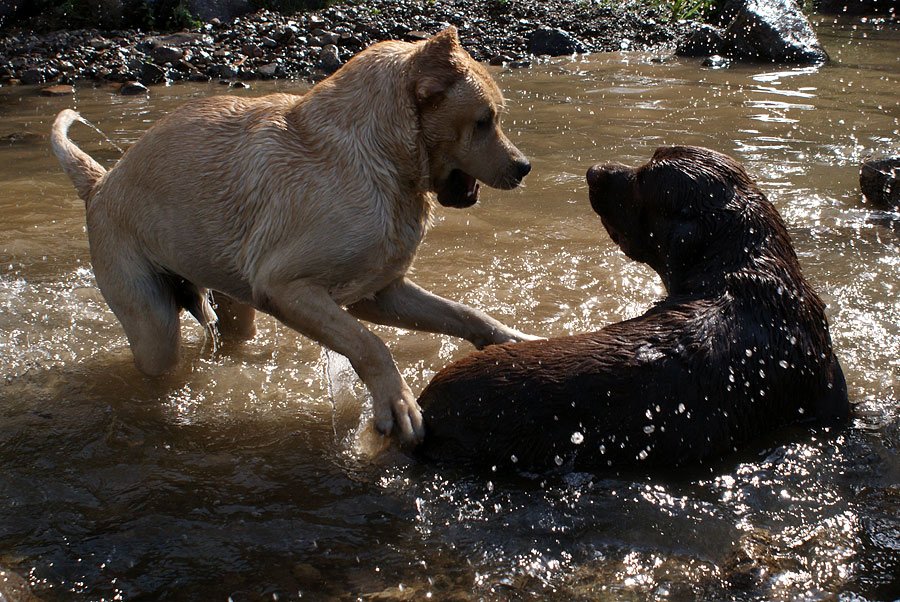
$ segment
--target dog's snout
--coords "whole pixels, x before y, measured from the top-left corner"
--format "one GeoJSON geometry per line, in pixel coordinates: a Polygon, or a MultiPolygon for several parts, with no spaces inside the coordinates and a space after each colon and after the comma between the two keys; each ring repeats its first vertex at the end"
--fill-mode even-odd
{"type": "Polygon", "coordinates": [[[515,170],[517,179],[521,180],[530,173],[531,169],[531,165],[527,158],[523,157],[515,161],[515,170]]]}
{"type": "Polygon", "coordinates": [[[597,164],[589,168],[587,172],[586,177],[589,186],[593,187],[597,185],[600,181],[602,177],[604,169],[604,166],[597,164]]]}
{"type": "Polygon", "coordinates": [[[598,164],[590,167],[586,174],[586,178],[590,188],[600,188],[620,184],[630,178],[635,169],[616,163],[610,164],[598,164]]]}

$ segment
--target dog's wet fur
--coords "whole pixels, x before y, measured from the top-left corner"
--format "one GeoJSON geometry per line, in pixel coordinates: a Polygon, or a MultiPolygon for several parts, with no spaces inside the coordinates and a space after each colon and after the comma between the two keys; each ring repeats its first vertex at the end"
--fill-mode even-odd
{"type": "Polygon", "coordinates": [[[463,337],[479,347],[494,343],[532,339],[469,307],[435,296],[405,277],[430,222],[432,197],[448,207],[467,207],[478,201],[478,181],[503,190],[518,186],[531,164],[500,130],[503,97],[486,70],[463,50],[452,27],[423,43],[384,42],[370,47],[304,95],[276,94],[258,98],[216,97],[190,102],[157,122],[109,172],[71,142],[66,133],[79,114],[67,109],[56,118],[51,139],[54,151],[86,204],[86,221],[94,272],[101,292],[123,326],[139,369],[153,376],[173,370],[180,357],[179,310],[188,309],[207,329],[216,324],[224,337],[242,340],[255,336],[254,314],[260,310],[348,358],[373,395],[376,427],[405,441],[418,441],[424,434],[420,410],[386,346],[360,320],[463,337]]]}
{"type": "Polygon", "coordinates": [[[616,164],[592,166],[587,174],[591,204],[611,237],[630,258],[650,265],[663,281],[668,295],[640,316],[588,334],[490,347],[464,358],[439,372],[419,397],[426,421],[426,440],[419,450],[424,457],[449,463],[529,470],[563,467],[596,470],[698,466],[721,458],[791,422],[830,426],[844,422],[849,411],[845,380],[831,344],[823,303],[804,278],[783,221],[739,163],[722,154],[695,146],[658,148],[651,161],[638,169],[616,164]]]}

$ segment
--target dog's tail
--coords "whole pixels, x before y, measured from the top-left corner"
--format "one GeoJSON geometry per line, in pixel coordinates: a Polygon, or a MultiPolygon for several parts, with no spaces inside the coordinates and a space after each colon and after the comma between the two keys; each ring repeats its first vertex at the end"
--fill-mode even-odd
{"type": "Polygon", "coordinates": [[[80,197],[87,202],[90,194],[96,184],[106,173],[106,169],[78,147],[67,136],[68,129],[74,121],[82,119],[76,111],[69,109],[65,109],[58,114],[52,126],[51,138],[52,150],[62,165],[64,171],[72,181],[80,197]]]}

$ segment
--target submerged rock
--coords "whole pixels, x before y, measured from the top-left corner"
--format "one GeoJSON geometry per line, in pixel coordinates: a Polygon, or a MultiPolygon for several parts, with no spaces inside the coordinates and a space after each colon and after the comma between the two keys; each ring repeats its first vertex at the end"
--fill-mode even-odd
{"type": "Polygon", "coordinates": [[[136,95],[149,93],[149,89],[139,82],[133,81],[128,81],[123,83],[119,89],[119,93],[123,95],[136,95]]]}
{"type": "Polygon", "coordinates": [[[39,91],[41,96],[65,96],[74,94],[74,87],[71,85],[55,85],[43,88],[39,91]]]}
{"type": "Polygon", "coordinates": [[[866,161],[862,164],[860,172],[860,187],[865,198],[879,208],[894,210],[900,208],[900,157],[866,161]]]}
{"type": "Polygon", "coordinates": [[[730,62],[727,58],[717,54],[708,57],[702,62],[702,66],[707,68],[718,69],[724,68],[729,66],[730,62]]]}

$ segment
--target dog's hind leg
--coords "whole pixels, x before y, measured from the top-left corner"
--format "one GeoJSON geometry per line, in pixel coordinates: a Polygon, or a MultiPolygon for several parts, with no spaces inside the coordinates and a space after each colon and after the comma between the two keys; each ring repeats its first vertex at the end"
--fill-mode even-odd
{"type": "Polygon", "coordinates": [[[170,277],[159,274],[141,258],[137,258],[122,247],[115,249],[114,261],[107,260],[92,246],[93,267],[97,283],[105,299],[123,327],[130,345],[136,367],[143,373],[154,376],[171,371],[178,362],[180,353],[180,309],[170,277]]]}
{"type": "Polygon", "coordinates": [[[255,323],[255,310],[252,306],[241,303],[223,293],[216,291],[213,295],[213,305],[217,318],[217,328],[223,339],[230,341],[243,341],[251,339],[256,335],[257,331],[255,323]]]}

